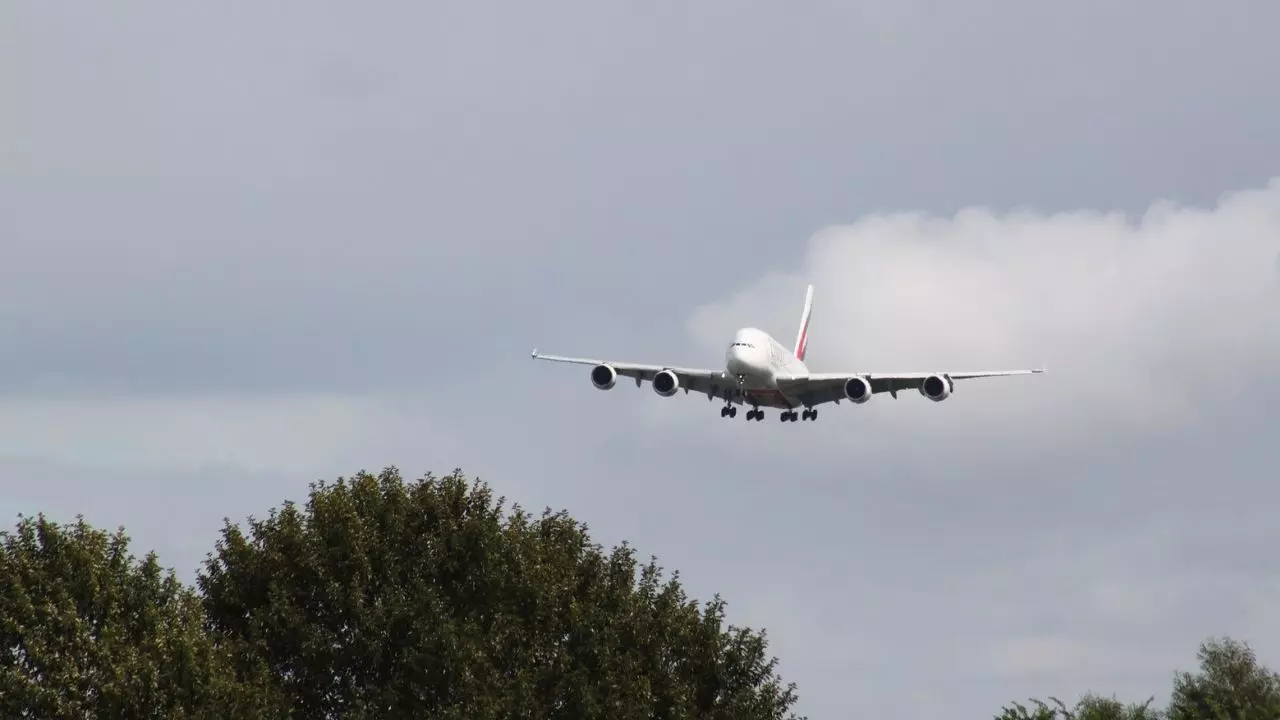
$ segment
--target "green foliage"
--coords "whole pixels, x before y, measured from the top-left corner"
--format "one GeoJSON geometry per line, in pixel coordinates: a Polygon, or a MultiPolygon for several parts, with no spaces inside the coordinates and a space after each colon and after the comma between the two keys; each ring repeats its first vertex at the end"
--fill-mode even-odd
{"type": "Polygon", "coordinates": [[[1004,707],[999,715],[995,716],[995,720],[1058,720],[1069,717],[1069,710],[1056,698],[1049,698],[1057,707],[1051,707],[1042,701],[1034,699],[1029,701],[1035,706],[1033,710],[1020,703],[1015,702],[1008,706],[1004,707]]]}
{"type": "Polygon", "coordinates": [[[1034,710],[1016,702],[1002,710],[995,720],[1274,720],[1280,717],[1280,675],[1259,664],[1253,650],[1246,644],[1226,638],[1221,640],[1211,639],[1201,644],[1198,655],[1201,670],[1196,674],[1181,672],[1175,674],[1172,696],[1168,707],[1164,712],[1152,707],[1153,698],[1140,705],[1125,705],[1113,698],[1104,698],[1091,694],[1084,696],[1072,710],[1055,698],[1050,698],[1056,707],[1033,699],[1034,710]]]}
{"type": "Polygon", "coordinates": [[[90,526],[81,519],[65,528],[41,517],[21,519],[14,532],[0,532],[0,656],[0,717],[72,717],[191,718],[254,717],[266,707],[263,697],[234,682],[229,664],[203,631],[203,610],[193,592],[160,568],[153,553],[138,562],[128,551],[128,539],[121,530],[111,536],[90,526]]]}
{"type": "Polygon", "coordinates": [[[1011,707],[1004,708],[1001,714],[996,716],[996,720],[1162,720],[1162,715],[1150,706],[1152,699],[1142,704],[1125,705],[1114,698],[1106,698],[1092,694],[1085,694],[1073,708],[1069,708],[1059,699],[1051,697],[1053,706],[1038,700],[1030,700],[1035,709],[1031,709],[1019,703],[1013,703],[1011,707]]]}
{"type": "Polygon", "coordinates": [[[1246,644],[1226,638],[1221,640],[1213,639],[1202,643],[1199,650],[1200,672],[1196,674],[1181,672],[1175,676],[1173,694],[1168,714],[1169,720],[1273,720],[1280,717],[1280,675],[1259,664],[1253,650],[1246,644]]]}
{"type": "Polygon", "coordinates": [[[287,503],[264,520],[250,519],[246,532],[228,522],[198,581],[211,629],[232,650],[241,673],[266,665],[298,717],[577,718],[785,718],[796,701],[794,686],[781,684],[763,634],[724,625],[724,604],[718,597],[702,606],[687,597],[676,575],[664,581],[656,563],[639,564],[626,544],[607,552],[590,542],[586,526],[560,512],[533,517],[516,506],[506,513],[483,482],[470,483],[459,473],[406,483],[393,467],[381,473],[313,485],[305,507],[287,503]]]}
{"type": "Polygon", "coordinates": [[[1144,703],[1126,705],[1113,697],[1107,698],[1092,694],[1086,694],[1077,704],[1071,716],[1071,720],[1163,720],[1163,713],[1151,706],[1155,698],[1149,698],[1144,703]]]}
{"type": "MultiPolygon", "coordinates": [[[[534,516],[493,496],[488,486],[455,473],[407,482],[393,469],[314,485],[304,506],[288,503],[243,528],[228,521],[197,579],[198,593],[161,568],[153,552],[136,560],[122,529],[110,535],[83,522],[61,526],[42,517],[21,518],[13,532],[0,532],[0,718],[375,718],[408,716],[453,719],[529,718],[794,719],[795,686],[779,679],[764,633],[728,625],[720,596],[701,604],[687,596],[676,573],[666,579],[654,560],[641,564],[626,543],[607,551],[591,541],[586,527],[563,512],[534,516]]],[[[1167,710],[1087,693],[1072,708],[1053,698],[1005,707],[995,720],[1273,720],[1280,717],[1280,675],[1259,664],[1249,645],[1225,638],[1200,645],[1198,673],[1176,672],[1167,710]]]]}

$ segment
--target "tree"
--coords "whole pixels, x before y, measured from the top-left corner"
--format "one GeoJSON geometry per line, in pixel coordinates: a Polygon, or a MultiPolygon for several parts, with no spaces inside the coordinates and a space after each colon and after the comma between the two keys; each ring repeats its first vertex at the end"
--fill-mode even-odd
{"type": "Polygon", "coordinates": [[[1150,706],[1154,699],[1149,699],[1146,703],[1125,705],[1113,697],[1107,698],[1090,693],[1083,696],[1074,707],[1069,709],[1064,703],[1056,698],[1050,698],[1055,707],[1038,700],[1031,700],[1035,707],[1034,711],[1019,703],[1003,709],[1001,714],[996,716],[996,720],[1161,720],[1161,713],[1150,706]]]}
{"type": "Polygon", "coordinates": [[[1280,717],[1280,675],[1259,664],[1255,654],[1249,645],[1228,638],[1209,640],[1201,644],[1198,654],[1200,672],[1196,674],[1181,672],[1175,676],[1173,693],[1168,714],[1169,720],[1270,720],[1280,717]]]}
{"type": "Polygon", "coordinates": [[[1153,707],[1154,697],[1140,704],[1124,704],[1114,697],[1104,697],[1089,693],[1078,702],[1071,716],[1071,720],[1162,720],[1163,716],[1159,710],[1153,707]]]}
{"type": "Polygon", "coordinates": [[[585,525],[560,512],[531,516],[515,505],[508,513],[483,482],[470,482],[459,472],[406,483],[394,467],[380,473],[313,485],[305,507],[287,503],[263,520],[248,518],[247,533],[229,521],[198,579],[212,632],[234,650],[240,673],[263,664],[271,670],[298,717],[579,718],[785,718],[796,701],[794,684],[782,685],[763,633],[727,625],[719,596],[701,606],[686,596],[676,573],[664,581],[655,560],[641,566],[627,544],[606,551],[591,542],[585,525]]]}
{"type": "Polygon", "coordinates": [[[1198,656],[1201,670],[1196,674],[1181,672],[1175,674],[1172,695],[1168,708],[1162,712],[1152,707],[1153,698],[1140,705],[1124,705],[1116,699],[1087,694],[1070,710],[1057,698],[1050,698],[1057,707],[1033,699],[1034,710],[1018,703],[1002,709],[996,720],[1271,720],[1280,717],[1280,675],[1259,664],[1253,650],[1246,644],[1228,638],[1207,640],[1200,645],[1198,656]]]}
{"type": "Polygon", "coordinates": [[[128,551],[129,540],[122,530],[111,535],[91,527],[80,517],[74,525],[62,527],[42,516],[20,519],[14,532],[0,532],[0,695],[0,716],[11,718],[40,717],[74,717],[191,718],[258,717],[270,707],[265,696],[235,682],[229,662],[211,642],[203,627],[203,612],[198,599],[169,572],[162,571],[153,552],[138,563],[128,551]]]}
{"type": "Polygon", "coordinates": [[[1009,706],[1004,707],[999,715],[995,716],[995,720],[1058,720],[1069,717],[1070,712],[1062,702],[1056,698],[1049,698],[1058,707],[1051,707],[1046,703],[1037,699],[1029,700],[1035,707],[1034,711],[1019,702],[1014,702],[1009,706]]]}

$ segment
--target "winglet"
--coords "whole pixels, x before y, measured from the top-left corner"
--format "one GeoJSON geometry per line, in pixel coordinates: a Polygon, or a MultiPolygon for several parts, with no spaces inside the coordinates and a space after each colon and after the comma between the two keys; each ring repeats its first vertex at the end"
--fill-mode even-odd
{"type": "Polygon", "coordinates": [[[531,353],[531,358],[535,358],[534,359],[538,358],[538,352],[537,348],[534,348],[531,353]]]}

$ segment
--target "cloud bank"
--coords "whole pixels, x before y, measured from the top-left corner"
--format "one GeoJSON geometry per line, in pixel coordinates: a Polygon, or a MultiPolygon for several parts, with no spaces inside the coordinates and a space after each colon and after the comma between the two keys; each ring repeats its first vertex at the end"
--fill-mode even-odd
{"type": "Polygon", "coordinates": [[[1134,437],[1189,424],[1211,410],[1249,402],[1252,390],[1276,378],[1280,354],[1280,274],[1275,263],[1280,246],[1280,178],[1262,188],[1229,193],[1209,210],[1157,201],[1140,217],[1092,211],[1042,214],[1027,210],[1000,212],[973,206],[946,218],[917,212],[876,215],[821,230],[810,239],[801,270],[762,276],[725,300],[699,307],[687,324],[701,354],[717,359],[730,332],[740,325],[759,325],[789,345],[793,340],[806,280],[817,285],[808,359],[813,371],[859,370],[873,372],[1048,367],[1048,374],[1036,377],[966,381],[940,406],[910,394],[896,401],[880,395],[864,406],[829,408],[819,425],[834,423],[839,415],[874,416],[874,423],[900,436],[906,426],[933,438],[942,433],[965,438],[994,431],[1026,441],[1038,438],[1047,444],[1118,436],[1134,437]]]}

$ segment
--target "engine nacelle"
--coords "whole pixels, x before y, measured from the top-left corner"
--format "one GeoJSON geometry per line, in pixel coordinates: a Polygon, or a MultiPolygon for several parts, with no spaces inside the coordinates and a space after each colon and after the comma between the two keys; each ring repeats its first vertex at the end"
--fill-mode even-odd
{"type": "Polygon", "coordinates": [[[954,388],[953,380],[945,375],[929,375],[921,384],[919,390],[920,394],[933,401],[938,402],[945,400],[950,396],[954,388]]]}
{"type": "Polygon", "coordinates": [[[611,366],[606,364],[602,364],[594,367],[591,372],[591,382],[598,390],[610,390],[615,386],[617,379],[617,371],[611,366]]]}
{"type": "Polygon", "coordinates": [[[677,375],[670,370],[662,370],[655,375],[652,381],[654,392],[663,397],[670,397],[678,391],[679,387],[679,379],[677,375]]]}
{"type": "Polygon", "coordinates": [[[872,397],[872,389],[869,382],[866,378],[856,376],[846,380],[843,388],[846,399],[856,404],[861,404],[866,402],[872,397]]]}

